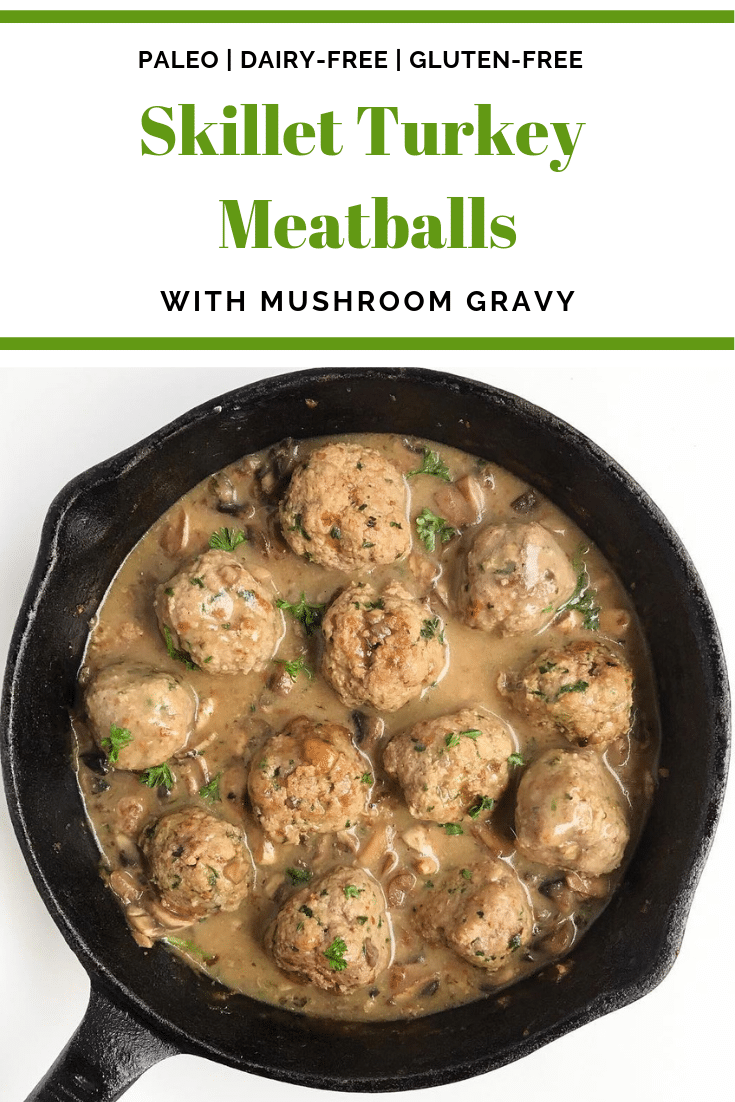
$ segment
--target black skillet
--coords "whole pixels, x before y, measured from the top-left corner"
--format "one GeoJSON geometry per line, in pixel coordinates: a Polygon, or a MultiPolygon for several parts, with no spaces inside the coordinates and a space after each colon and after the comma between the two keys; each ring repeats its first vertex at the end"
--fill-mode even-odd
{"type": "Polygon", "coordinates": [[[451,1082],[492,1070],[650,991],[665,976],[678,951],[691,899],[712,840],[724,792],[729,744],[729,695],[723,656],[712,611],[686,552],[662,515],[630,477],[596,446],[569,426],[517,397],[453,375],[411,369],[348,369],[299,372],[259,382],[208,402],[126,451],[79,476],[60,493],[49,510],[36,564],[14,634],[5,681],[2,718],[5,785],[13,822],[30,870],[49,911],[91,977],[91,1000],[86,1016],[63,1054],[29,1098],[45,1102],[107,1102],[117,1098],[148,1066],[178,1051],[202,1055],[250,1072],[303,1085],[345,1091],[405,1090],[451,1082]],[[145,953],[134,944],[114,898],[98,875],[99,854],[85,820],[70,760],[71,745],[68,715],[89,621],[120,562],[153,521],[184,492],[212,471],[283,437],[386,430],[431,438],[498,462],[538,488],[573,518],[603,550],[632,594],[649,642],[657,680],[663,733],[662,764],[669,774],[659,787],[644,835],[613,901],[572,954],[573,966],[560,982],[533,976],[507,991],[508,1003],[492,998],[416,1020],[381,1024],[348,1024],[309,1018],[240,996],[223,996],[223,990],[189,969],[160,946],[145,953]]]}

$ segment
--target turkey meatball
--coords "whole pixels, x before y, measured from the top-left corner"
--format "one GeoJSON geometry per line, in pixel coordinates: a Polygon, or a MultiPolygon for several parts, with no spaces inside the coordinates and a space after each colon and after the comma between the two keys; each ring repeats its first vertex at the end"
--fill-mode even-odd
{"type": "Polygon", "coordinates": [[[633,678],[631,669],[620,651],[600,642],[579,640],[563,648],[546,650],[531,662],[521,674],[517,684],[512,684],[502,676],[499,686],[518,712],[544,731],[560,730],[571,742],[602,746],[627,733],[630,726],[633,678]]]}
{"type": "Polygon", "coordinates": [[[253,809],[266,834],[274,841],[299,842],[302,837],[317,833],[328,833],[344,829],[363,813],[369,785],[361,781],[371,767],[353,744],[348,729],[336,724],[318,722],[301,715],[292,720],[283,731],[269,739],[254,758],[250,770],[248,788],[253,809]]]}
{"type": "Polygon", "coordinates": [[[338,867],[293,895],[281,909],[266,935],[266,946],[280,968],[329,991],[344,993],[372,984],[390,962],[391,938],[381,886],[368,872],[358,868],[338,867]]]}
{"type": "Polygon", "coordinates": [[[545,752],[526,769],[519,785],[516,809],[516,827],[518,848],[531,861],[592,876],[608,874],[620,864],[630,834],[620,792],[613,778],[593,749],[553,749],[545,752]]]}
{"type": "Polygon", "coordinates": [[[353,444],[335,443],[319,448],[295,471],[280,510],[281,523],[284,536],[296,554],[305,554],[321,565],[347,571],[396,561],[408,551],[410,543],[410,527],[407,515],[407,490],[404,478],[395,466],[374,450],[353,444]]]}
{"type": "Polygon", "coordinates": [[[491,972],[498,970],[531,939],[533,931],[533,916],[527,895],[512,868],[497,859],[456,870],[427,892],[427,897],[419,906],[416,919],[419,930],[429,943],[444,944],[470,963],[491,972]]]}
{"type": "Polygon", "coordinates": [[[409,812],[417,818],[443,823],[460,819],[474,802],[484,796],[497,801],[507,787],[509,776],[508,757],[516,750],[509,730],[496,716],[466,707],[458,713],[419,723],[408,731],[394,737],[384,751],[383,762],[386,771],[397,778],[403,790],[409,812]]]}
{"type": "Polygon", "coordinates": [[[140,845],[147,862],[149,880],[167,907],[183,917],[201,918],[218,911],[231,911],[236,909],[248,894],[252,877],[252,863],[243,833],[235,826],[198,807],[191,807],[175,811],[160,818],[143,832],[140,845]]]}
{"type": "Polygon", "coordinates": [[[97,744],[106,752],[111,763],[123,770],[141,771],[161,764],[185,746],[193,728],[197,711],[197,698],[193,690],[174,675],[139,664],[119,663],[101,670],[86,688],[85,703],[91,729],[97,744]]]}
{"type": "Polygon", "coordinates": [[[325,645],[322,672],[344,704],[351,707],[369,704],[381,711],[393,712],[420,695],[425,688],[436,680],[443,668],[445,659],[440,627],[426,602],[416,599],[398,583],[391,583],[380,594],[368,586],[353,585],[344,590],[328,609],[323,622],[325,645]]]}
{"type": "Polygon", "coordinates": [[[157,589],[156,609],[165,640],[187,653],[195,664],[211,673],[246,673],[264,668],[274,654],[282,628],[282,617],[264,586],[256,580],[233,553],[211,549],[197,558],[183,570],[157,589]]]}
{"type": "Polygon", "coordinates": [[[460,594],[460,612],[469,626],[486,631],[497,631],[504,636],[537,631],[550,622],[558,608],[573,595],[576,585],[575,573],[570,562],[552,534],[537,523],[511,522],[484,528],[476,537],[467,557],[467,580],[460,594]]]}

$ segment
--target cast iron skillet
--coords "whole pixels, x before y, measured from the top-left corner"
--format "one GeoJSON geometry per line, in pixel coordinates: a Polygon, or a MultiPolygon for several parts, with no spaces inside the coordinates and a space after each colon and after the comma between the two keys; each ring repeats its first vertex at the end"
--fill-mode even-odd
{"type": "Polygon", "coordinates": [[[90,1007],[78,1031],[30,1099],[103,1102],[116,1099],[149,1065],[178,1051],[199,1054],[250,1072],[308,1086],[347,1091],[405,1090],[455,1081],[494,1069],[650,991],[665,976],[678,951],[693,893],[712,840],[723,796],[728,754],[729,690],[717,629],[702,586],[681,544],[659,511],[625,472],[575,429],[512,395],[451,375],[411,369],[308,370],[256,383],[199,406],[141,443],[79,476],[53,502],[44,527],[40,552],[13,638],[5,682],[2,719],[5,781],[14,825],[30,870],[48,909],[91,977],[90,1007]],[[658,685],[663,733],[662,765],[670,772],[659,788],[643,837],[613,902],[573,952],[573,967],[560,983],[533,976],[510,989],[504,1006],[493,997],[418,1020],[393,1023],[348,1024],[315,1019],[232,995],[192,971],[160,946],[145,953],[134,944],[115,900],[98,875],[99,854],[85,819],[70,760],[69,708],[90,618],[123,557],[157,517],[191,486],[218,468],[282,438],[354,431],[394,431],[432,438],[498,462],[537,487],[576,520],[605,553],[634,597],[650,646],[658,685]]]}

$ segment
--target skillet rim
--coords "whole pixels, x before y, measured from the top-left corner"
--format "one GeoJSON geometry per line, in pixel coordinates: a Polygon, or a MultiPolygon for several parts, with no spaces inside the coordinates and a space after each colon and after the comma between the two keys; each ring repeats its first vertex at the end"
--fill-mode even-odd
{"type": "MultiPolygon", "coordinates": [[[[52,503],[43,528],[38,555],[11,642],[2,707],[4,777],[12,821],[34,881],[61,932],[97,985],[101,984],[116,1000],[132,1004],[137,1014],[159,1034],[174,1039],[182,1051],[195,1052],[252,1072],[310,1086],[367,1091],[414,1088],[467,1078],[516,1059],[579,1026],[644,995],[661,981],[676,958],[691,900],[712,842],[722,800],[727,769],[728,688],[723,653],[711,607],[686,550],[665,517],[638,484],[594,442],[559,418],[517,396],[491,386],[450,373],[411,368],[325,368],[291,372],[258,380],[198,405],[130,447],[84,471],[65,486],[52,503]],[[713,685],[712,714],[718,718],[711,737],[718,742],[720,768],[710,776],[710,799],[706,827],[681,870],[682,887],[668,914],[663,948],[647,973],[563,1016],[552,1026],[520,1040],[501,1060],[481,1055],[472,1063],[409,1072],[397,1078],[372,1078],[363,1082],[350,1077],[347,1086],[304,1071],[295,1074],[238,1061],[163,1018],[96,956],[79,930],[72,924],[37,858],[34,843],[18,794],[12,739],[16,672],[22,667],[23,650],[34,624],[37,607],[53,575],[57,546],[68,517],[95,487],[147,461],[161,442],[188,431],[198,422],[235,403],[271,396],[271,392],[290,388],[302,392],[309,383],[344,382],[354,379],[389,382],[407,379],[439,393],[448,389],[462,392],[470,401],[474,393],[488,406],[491,402],[518,412],[587,454],[588,462],[605,467],[645,513],[671,549],[693,598],[709,643],[706,661],[713,685]]],[[[395,1022],[370,1023],[386,1034],[397,1027],[395,1022]]],[[[435,1021],[447,1014],[456,1014],[457,1008],[429,1016],[435,1021]]]]}

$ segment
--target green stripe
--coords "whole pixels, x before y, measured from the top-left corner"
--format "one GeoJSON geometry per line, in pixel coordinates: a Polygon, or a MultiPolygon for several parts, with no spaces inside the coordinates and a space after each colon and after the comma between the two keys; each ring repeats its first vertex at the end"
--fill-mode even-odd
{"type": "Polygon", "coordinates": [[[282,351],[494,351],[509,350],[646,351],[665,350],[732,351],[735,347],[734,338],[720,337],[539,337],[512,338],[496,337],[451,337],[437,338],[415,337],[384,337],[372,338],[350,337],[228,337],[220,338],[198,337],[73,337],[19,338],[0,338],[0,350],[78,350],[105,350],[282,351]]]}
{"type": "Polygon", "coordinates": [[[285,23],[289,24],[342,23],[464,24],[565,23],[573,24],[586,23],[733,23],[732,10],[520,10],[479,11],[465,10],[385,10],[275,10],[231,11],[209,10],[89,10],[13,10],[0,12],[0,23],[201,23],[205,24],[222,23],[285,23]]]}

